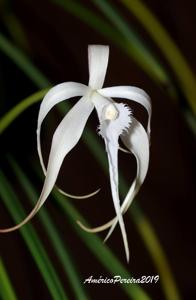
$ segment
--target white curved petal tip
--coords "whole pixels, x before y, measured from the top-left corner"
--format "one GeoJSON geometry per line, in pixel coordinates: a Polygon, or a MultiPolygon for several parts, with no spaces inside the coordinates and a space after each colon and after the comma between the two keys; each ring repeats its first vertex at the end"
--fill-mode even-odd
{"type": "Polygon", "coordinates": [[[77,196],[79,195],[74,195],[67,193],[60,189],[58,189],[59,192],[65,196],[73,199],[86,199],[94,196],[101,190],[100,188],[95,191],[91,193],[85,195],[77,196]]]}
{"type": "Polygon", "coordinates": [[[92,229],[85,226],[81,221],[77,220],[76,219],[76,223],[85,231],[90,233],[94,233],[97,232],[92,229]]]}
{"type": "Polygon", "coordinates": [[[84,225],[81,221],[77,220],[76,223],[85,231],[91,233],[95,233],[103,231],[107,229],[108,229],[109,226],[112,226],[112,223],[110,224],[107,223],[102,226],[93,228],[90,228],[84,225]]]}
{"type": "Polygon", "coordinates": [[[119,147],[119,150],[125,153],[130,154],[132,153],[128,150],[122,147],[119,147]]]}
{"type": "Polygon", "coordinates": [[[7,233],[15,231],[19,229],[24,225],[30,221],[36,214],[39,210],[40,209],[41,197],[37,202],[36,204],[30,213],[19,223],[18,224],[11,227],[0,229],[0,233],[7,233]]]}

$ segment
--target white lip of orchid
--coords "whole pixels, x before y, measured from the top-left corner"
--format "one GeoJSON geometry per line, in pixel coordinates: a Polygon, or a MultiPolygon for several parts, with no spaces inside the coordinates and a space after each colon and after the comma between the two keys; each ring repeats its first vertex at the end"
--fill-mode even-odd
{"type": "MultiPolygon", "coordinates": [[[[129,250],[123,215],[127,210],[138,192],[147,174],[149,159],[149,140],[150,134],[151,104],[149,96],[142,90],[136,87],[124,86],[102,88],[106,73],[109,55],[109,46],[91,45],[88,47],[89,69],[89,85],[72,82],[67,82],[59,84],[51,89],[45,96],[41,104],[38,117],[37,136],[37,144],[40,161],[45,177],[43,188],[40,196],[35,206],[28,216],[20,223],[10,228],[0,229],[2,233],[14,231],[26,223],[37,213],[48,197],[54,187],[60,168],[65,157],[79,141],[89,116],[95,107],[100,122],[99,131],[104,140],[106,151],[108,156],[111,190],[116,216],[114,219],[105,224],[95,228],[87,228],[78,221],[78,224],[85,230],[91,232],[96,232],[104,230],[111,227],[106,239],[110,236],[117,223],[119,223],[123,239],[127,261],[129,260],[129,250]],[[48,113],[56,104],[60,102],[76,96],[83,96],[70,110],[62,120],[58,126],[53,136],[47,168],[44,165],[41,148],[40,133],[42,123],[48,113]],[[129,151],[135,155],[137,163],[137,174],[121,206],[120,205],[118,186],[118,162],[119,136],[129,151]],[[137,102],[147,110],[148,114],[148,121],[147,132],[140,123],[132,116],[129,108],[125,105],[121,103],[115,103],[111,97],[123,98],[137,102]]],[[[95,193],[84,196],[92,196],[95,193]]],[[[65,193],[59,189],[60,192],[65,193]]]]}

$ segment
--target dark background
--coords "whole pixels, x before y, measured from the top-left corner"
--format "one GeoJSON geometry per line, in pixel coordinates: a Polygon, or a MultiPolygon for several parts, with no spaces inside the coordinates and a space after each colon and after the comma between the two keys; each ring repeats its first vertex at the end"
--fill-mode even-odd
{"type": "MultiPolygon", "coordinates": [[[[196,298],[195,283],[196,273],[195,212],[195,144],[194,137],[183,117],[179,106],[167,95],[167,88],[159,88],[137,65],[112,43],[104,38],[79,20],[48,1],[33,1],[17,0],[12,2],[12,8],[23,25],[29,44],[29,53],[38,67],[43,71],[54,85],[64,81],[88,82],[87,44],[110,44],[110,57],[106,80],[104,86],[119,85],[133,85],[143,88],[151,96],[153,108],[151,154],[149,171],[145,182],[141,189],[137,200],[151,223],[158,236],[169,261],[183,299],[192,299],[196,298]]],[[[96,162],[81,142],[68,156],[63,165],[58,182],[67,192],[78,194],[88,193],[98,187],[102,187],[101,192],[96,196],[87,200],[72,200],[77,207],[92,225],[98,225],[103,223],[113,216],[113,207],[108,186],[109,182],[96,162]]],[[[50,299],[41,277],[28,252],[18,232],[1,237],[1,253],[20,299],[50,299]]],[[[166,1],[149,0],[145,2],[157,16],[181,50],[188,61],[193,71],[196,71],[196,61],[195,18],[196,4],[195,0],[181,1],[174,0],[166,1]]],[[[35,105],[13,123],[1,138],[1,156],[2,166],[15,186],[14,176],[5,159],[6,152],[13,153],[28,174],[32,160],[38,161],[36,150],[36,121],[39,105],[35,105]]],[[[105,276],[111,277],[96,260],[72,231],[64,217],[51,201],[47,201],[46,206],[50,211],[59,227],[63,239],[65,238],[84,279],[92,274],[94,277],[105,276]]],[[[2,100],[1,109],[2,114],[21,100],[37,89],[14,64],[2,54],[0,54],[0,72],[2,100]]],[[[142,275],[153,275],[157,273],[133,222],[127,214],[125,219],[131,251],[131,261],[128,267],[136,278],[142,275]]],[[[92,299],[110,296],[114,299],[126,299],[126,295],[117,286],[89,285],[87,288],[92,299]]],[[[52,133],[61,118],[54,109],[51,116],[47,117],[43,134],[43,146],[46,160],[48,155],[52,133]],[[53,125],[47,131],[47,120],[53,125]]],[[[144,30],[118,1],[113,1],[127,18],[128,22],[134,25],[137,30],[166,66],[166,61],[144,30]]],[[[136,168],[136,164],[133,158],[129,158],[124,154],[120,154],[120,167],[127,179],[132,179],[136,168]]],[[[124,252],[119,229],[116,229],[108,244],[125,264],[124,252]]],[[[153,299],[164,299],[160,284],[155,285],[144,286],[153,299]]],[[[48,243],[47,237],[35,217],[32,222],[42,234],[43,242],[47,245],[51,257],[55,260],[55,254],[48,243]]],[[[11,219],[5,209],[1,205],[1,227],[11,225],[11,219]]],[[[140,108],[133,104],[134,113],[141,121],[146,122],[146,113],[140,108]]],[[[90,119],[89,125],[96,130],[97,119],[95,113],[90,119]]],[[[80,1],[100,14],[99,10],[89,1],[80,1]]],[[[41,187],[34,174],[29,174],[37,186],[41,187]]],[[[22,191],[18,188],[22,203],[26,203],[22,191]]],[[[65,278],[61,267],[56,260],[57,269],[65,278]]],[[[67,288],[71,298],[74,299],[72,294],[67,283],[67,288]]],[[[2,21],[2,32],[7,33],[2,21]]],[[[99,234],[103,238],[105,234],[99,234]]],[[[185,99],[181,98],[182,104],[185,99]]],[[[31,208],[26,204],[27,209],[31,208]]]]}

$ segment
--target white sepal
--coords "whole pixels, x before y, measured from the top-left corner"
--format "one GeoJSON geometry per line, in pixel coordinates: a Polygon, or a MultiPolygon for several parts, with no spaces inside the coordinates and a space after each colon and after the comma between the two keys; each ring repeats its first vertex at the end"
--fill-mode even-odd
{"type": "MultiPolygon", "coordinates": [[[[42,121],[43,123],[44,119],[50,110],[57,104],[65,100],[67,100],[71,98],[79,96],[83,96],[89,89],[88,87],[80,83],[72,82],[66,82],[57,85],[50,89],[46,95],[45,96],[40,106],[39,115],[38,114],[37,135],[37,148],[41,166],[43,171],[44,175],[46,175],[46,170],[45,165],[43,159],[41,147],[41,140],[40,136],[42,121]]],[[[61,189],[57,188],[60,193],[68,197],[76,199],[83,199],[91,197],[96,194],[98,190],[92,193],[85,195],[80,196],[67,193],[61,189]]]]}
{"type": "Polygon", "coordinates": [[[23,225],[27,223],[38,211],[44,203],[52,190],[54,186],[63,161],[65,157],[73,148],[78,142],[81,136],[86,123],[94,107],[92,103],[88,97],[82,97],[65,116],[57,128],[53,136],[52,142],[46,174],[43,188],[41,194],[37,203],[34,208],[28,216],[20,223],[15,226],[8,228],[0,230],[0,232],[8,232],[13,231],[19,228],[23,225]]]}
{"type": "Polygon", "coordinates": [[[51,191],[55,183],[62,163],[65,157],[74,147],[78,142],[81,136],[89,116],[94,108],[92,102],[85,96],[80,99],[66,115],[61,122],[57,128],[53,136],[50,154],[47,169],[45,182],[44,186],[45,196],[42,200],[41,205],[44,203],[45,199],[51,191]]]}
{"type": "Polygon", "coordinates": [[[88,85],[94,90],[103,88],[102,87],[104,82],[108,64],[109,54],[109,48],[108,46],[98,45],[89,45],[88,48],[88,53],[89,73],[89,83],[88,85]]]}
{"type": "Polygon", "coordinates": [[[67,82],[56,85],[47,92],[41,103],[39,112],[38,116],[37,131],[37,146],[40,163],[42,167],[44,174],[46,173],[46,169],[44,164],[42,155],[40,138],[41,126],[44,119],[50,110],[57,104],[65,100],[67,100],[71,98],[79,96],[83,96],[87,91],[88,87],[82,84],[74,82],[67,82]]]}
{"type": "Polygon", "coordinates": [[[119,196],[118,177],[118,142],[115,144],[107,139],[107,136],[105,139],[106,149],[108,156],[110,178],[110,182],[111,188],[113,202],[117,217],[116,218],[119,223],[121,231],[124,244],[127,261],[129,261],[129,249],[126,231],[122,215],[121,213],[119,196]]]}
{"type": "Polygon", "coordinates": [[[127,100],[132,100],[142,105],[147,110],[148,114],[148,121],[147,130],[149,138],[150,136],[150,127],[152,110],[151,107],[151,102],[150,98],[147,93],[143,90],[139,88],[132,86],[116,86],[112,87],[104,88],[97,91],[104,97],[120,98],[129,99],[127,100]]]}
{"type": "MultiPolygon", "coordinates": [[[[149,164],[149,140],[145,130],[144,129],[140,122],[139,122],[134,118],[131,126],[128,131],[121,138],[126,147],[133,153],[136,158],[137,164],[137,173],[136,177],[127,194],[121,207],[121,211],[123,214],[127,211],[140,188],[143,183],[147,173],[149,164]]],[[[105,241],[109,238],[114,229],[117,224],[117,219],[116,219],[113,224],[108,233],[105,239],[105,241]]]]}

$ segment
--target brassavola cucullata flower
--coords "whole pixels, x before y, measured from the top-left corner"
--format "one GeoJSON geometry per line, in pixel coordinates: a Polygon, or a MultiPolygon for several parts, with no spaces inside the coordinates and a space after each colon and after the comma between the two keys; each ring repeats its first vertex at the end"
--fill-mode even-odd
{"type": "MultiPolygon", "coordinates": [[[[91,232],[97,232],[110,228],[106,239],[110,236],[117,223],[119,223],[124,244],[127,261],[129,260],[129,250],[126,231],[123,219],[123,215],[127,210],[138,192],[146,176],[149,163],[149,140],[150,134],[151,104],[149,96],[141,89],[133,86],[119,86],[103,88],[104,81],[108,64],[109,54],[109,47],[101,45],[89,45],[88,50],[89,74],[89,81],[88,86],[80,83],[72,82],[67,82],[59,84],[50,89],[44,98],[41,104],[38,117],[37,134],[37,142],[38,152],[42,168],[45,175],[45,179],[42,191],[37,203],[31,212],[22,222],[15,226],[0,230],[0,232],[10,232],[16,230],[26,223],[37,213],[48,197],[52,190],[55,184],[62,164],[65,157],[77,144],[81,136],[87,121],[95,107],[99,121],[99,133],[104,140],[109,164],[110,184],[112,197],[116,214],[116,217],[107,223],[96,228],[88,228],[78,221],[78,224],[85,230],[91,232]],[[60,102],[78,96],[82,97],[69,111],[62,120],[54,133],[51,146],[47,167],[46,169],[42,157],[40,138],[41,125],[46,116],[53,107],[60,102]],[[119,194],[118,161],[119,138],[128,150],[135,156],[137,163],[137,174],[122,204],[120,203],[119,194]],[[142,105],[148,111],[148,119],[147,132],[140,122],[133,117],[131,110],[128,106],[122,103],[116,103],[112,98],[122,98],[134,101],[142,105]]],[[[93,193],[86,196],[91,196],[95,193],[93,193]]]]}

